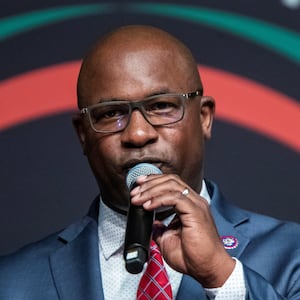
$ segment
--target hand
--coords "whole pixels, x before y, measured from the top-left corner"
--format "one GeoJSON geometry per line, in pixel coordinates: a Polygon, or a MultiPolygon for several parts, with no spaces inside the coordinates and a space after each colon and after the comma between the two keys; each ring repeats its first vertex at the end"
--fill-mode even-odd
{"type": "Polygon", "coordinates": [[[233,271],[236,262],[231,258],[225,250],[221,242],[212,216],[207,201],[183,182],[178,176],[169,174],[153,175],[139,177],[137,181],[139,185],[131,191],[132,203],[136,205],[142,205],[147,210],[151,210],[167,206],[173,206],[177,216],[166,229],[160,221],[155,221],[155,232],[154,237],[158,245],[165,260],[171,267],[179,272],[192,276],[206,288],[221,287],[233,271]],[[186,197],[181,193],[185,188],[189,188],[189,193],[186,197]]]}

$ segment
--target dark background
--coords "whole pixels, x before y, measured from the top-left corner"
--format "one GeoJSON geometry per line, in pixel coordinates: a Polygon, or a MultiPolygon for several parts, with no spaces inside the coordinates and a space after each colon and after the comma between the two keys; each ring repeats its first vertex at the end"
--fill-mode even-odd
{"type": "MultiPolygon", "coordinates": [[[[90,45],[107,30],[126,24],[149,24],[161,27],[177,36],[191,48],[199,64],[228,72],[263,85],[291,98],[299,115],[300,105],[300,72],[299,68],[300,58],[292,58],[245,36],[193,20],[169,16],[169,12],[174,5],[192,6],[198,9],[210,9],[265,22],[292,33],[300,38],[300,1],[179,1],[165,1],[169,8],[161,6],[158,14],[147,9],[138,11],[132,4],[147,4],[142,1],[89,1],[21,1],[11,0],[0,3],[0,102],[9,101],[9,108],[18,111],[21,104],[30,100],[24,95],[10,99],[4,99],[1,89],[5,83],[31,71],[80,60],[90,45]],[[72,14],[61,18],[53,17],[52,21],[44,21],[35,26],[23,25],[20,30],[8,31],[28,13],[41,14],[49,9],[54,10],[94,4],[112,4],[104,10],[84,13],[84,7],[80,8],[78,15],[72,14]]],[[[73,95],[74,107],[59,111],[0,128],[0,237],[0,254],[9,253],[21,246],[62,228],[85,214],[98,189],[71,125],[71,115],[77,101],[73,95]]],[[[218,183],[226,196],[241,207],[283,219],[300,222],[300,195],[299,164],[300,147],[293,147],[245,126],[219,118],[217,113],[213,138],[207,145],[205,175],[218,183]]],[[[224,95],[235,95],[235,90],[223,90],[224,95]]],[[[0,120],[6,115],[7,109],[0,109],[0,120]]],[[[289,117],[284,114],[277,120],[279,124],[289,117]]],[[[45,89],[45,95],[57,87],[49,85],[49,91],[45,89]]],[[[300,120],[294,119],[295,127],[299,128],[300,120]]],[[[39,88],[32,82],[32,90],[39,88]]],[[[251,91],[245,90],[246,97],[251,91]]],[[[269,110],[275,109],[270,103],[269,110]]],[[[33,14],[28,20],[35,19],[33,14]]],[[[75,93],[75,86],[70,95],[75,93]]],[[[160,1],[152,2],[161,5],[160,1]]],[[[244,101],[240,98],[234,101],[244,101]]]]}

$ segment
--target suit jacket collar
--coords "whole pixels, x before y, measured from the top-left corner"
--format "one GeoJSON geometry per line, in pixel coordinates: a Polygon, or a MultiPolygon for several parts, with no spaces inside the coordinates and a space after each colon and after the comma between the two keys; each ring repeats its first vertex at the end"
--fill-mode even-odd
{"type": "Polygon", "coordinates": [[[73,224],[60,234],[59,238],[64,245],[51,255],[49,259],[54,282],[60,299],[62,300],[77,299],[82,299],[97,300],[104,299],[102,286],[99,257],[98,244],[97,223],[91,217],[85,217],[81,222],[73,224]]]}
{"type": "MultiPolygon", "coordinates": [[[[97,197],[90,208],[88,216],[84,218],[81,222],[73,224],[60,234],[59,238],[64,245],[50,256],[50,265],[56,287],[60,299],[87,299],[94,300],[104,299],[101,281],[101,277],[98,244],[97,223],[99,208],[99,197],[97,197]]],[[[206,181],[207,187],[212,200],[211,205],[211,210],[220,235],[221,236],[232,236],[239,242],[235,248],[227,250],[231,256],[239,257],[249,242],[249,240],[244,234],[243,229],[249,218],[247,212],[243,211],[228,203],[223,197],[214,183],[206,181]]],[[[183,300],[187,299],[194,300],[207,299],[203,289],[199,283],[189,276],[184,275],[177,296],[176,300],[183,300]]]]}
{"type": "Polygon", "coordinates": [[[225,249],[227,249],[228,253],[233,257],[239,258],[242,253],[248,244],[249,243],[249,239],[246,234],[245,226],[248,222],[249,218],[249,213],[233,205],[226,200],[220,192],[217,186],[212,182],[207,182],[208,189],[211,194],[212,200],[211,206],[211,210],[220,238],[225,237],[224,238],[228,237],[235,240],[236,243],[232,245],[224,244],[225,249]]]}

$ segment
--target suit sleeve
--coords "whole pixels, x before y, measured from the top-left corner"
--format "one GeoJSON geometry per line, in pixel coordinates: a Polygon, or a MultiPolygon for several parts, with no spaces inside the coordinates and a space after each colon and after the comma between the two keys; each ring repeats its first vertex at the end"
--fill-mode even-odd
{"type": "MultiPolygon", "coordinates": [[[[286,282],[285,294],[283,295],[279,294],[284,291],[278,291],[264,278],[261,275],[244,265],[243,264],[246,289],[247,293],[246,294],[246,299],[249,300],[267,300],[265,299],[272,300],[300,300],[300,280],[292,282],[289,284],[286,282]]],[[[279,283],[282,287],[284,285],[279,283]]],[[[277,280],[280,281],[280,279],[277,280]]]]}

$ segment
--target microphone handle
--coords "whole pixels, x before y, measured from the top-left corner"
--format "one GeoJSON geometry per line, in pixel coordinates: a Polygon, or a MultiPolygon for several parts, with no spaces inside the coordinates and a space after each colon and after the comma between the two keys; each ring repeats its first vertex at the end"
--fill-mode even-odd
{"type": "Polygon", "coordinates": [[[125,241],[124,253],[125,265],[128,272],[134,274],[140,273],[143,269],[144,263],[148,261],[149,253],[149,247],[151,239],[153,222],[154,216],[154,212],[145,210],[142,206],[137,206],[130,204],[127,219],[127,223],[125,241]]]}

